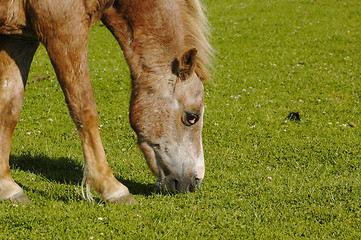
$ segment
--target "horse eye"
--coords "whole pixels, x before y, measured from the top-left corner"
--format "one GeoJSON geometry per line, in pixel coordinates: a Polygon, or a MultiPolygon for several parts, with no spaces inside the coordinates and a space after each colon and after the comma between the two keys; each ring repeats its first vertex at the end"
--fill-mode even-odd
{"type": "Polygon", "coordinates": [[[182,120],[183,124],[187,126],[190,126],[195,124],[199,119],[199,115],[195,113],[193,113],[185,112],[183,115],[182,120]]]}

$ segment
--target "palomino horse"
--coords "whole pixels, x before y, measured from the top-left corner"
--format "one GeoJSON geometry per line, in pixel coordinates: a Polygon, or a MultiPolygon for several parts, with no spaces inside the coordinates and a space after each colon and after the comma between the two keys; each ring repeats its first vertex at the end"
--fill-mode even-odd
{"type": "Polygon", "coordinates": [[[131,71],[132,87],[130,106],[130,122],[138,137],[138,145],[143,152],[150,169],[158,178],[156,185],[161,192],[182,192],[193,191],[199,188],[204,175],[205,168],[201,135],[203,112],[204,93],[202,81],[208,78],[207,65],[211,48],[206,39],[206,28],[205,19],[199,0],[26,0],[0,0],[0,199],[21,202],[29,201],[21,188],[10,175],[9,164],[10,148],[14,130],[19,118],[29,69],[35,52],[40,41],[45,46],[63,91],[72,118],[76,125],[82,144],[84,156],[84,176],[82,185],[86,186],[86,198],[91,201],[90,188],[95,189],[104,200],[115,203],[131,203],[135,201],[126,187],[114,177],[108,165],[98,129],[98,117],[88,67],[88,37],[91,26],[101,20],[120,44],[131,71]]]}

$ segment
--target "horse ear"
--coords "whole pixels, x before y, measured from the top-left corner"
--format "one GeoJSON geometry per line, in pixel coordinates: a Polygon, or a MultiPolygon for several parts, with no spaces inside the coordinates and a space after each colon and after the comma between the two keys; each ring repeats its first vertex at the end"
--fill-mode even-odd
{"type": "Polygon", "coordinates": [[[173,63],[172,70],[180,79],[185,80],[189,78],[193,73],[195,69],[196,65],[197,57],[196,58],[197,52],[198,51],[194,48],[188,50],[183,53],[179,60],[177,58],[173,63]]]}

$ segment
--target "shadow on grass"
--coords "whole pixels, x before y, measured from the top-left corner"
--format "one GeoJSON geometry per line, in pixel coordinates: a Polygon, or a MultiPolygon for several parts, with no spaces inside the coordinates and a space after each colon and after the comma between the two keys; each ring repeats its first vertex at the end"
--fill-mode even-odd
{"type": "MultiPolygon", "coordinates": [[[[19,169],[23,171],[27,171],[39,175],[48,180],[63,184],[81,185],[83,175],[82,166],[75,161],[69,158],[64,157],[56,158],[51,158],[47,156],[42,155],[38,155],[34,156],[25,153],[19,156],[13,155],[10,156],[10,169],[19,169]]],[[[154,184],[145,184],[130,180],[123,179],[118,177],[117,179],[126,186],[133,195],[141,195],[146,196],[151,195],[154,189],[154,184]]],[[[23,185],[22,187],[26,189],[23,185]]]]}

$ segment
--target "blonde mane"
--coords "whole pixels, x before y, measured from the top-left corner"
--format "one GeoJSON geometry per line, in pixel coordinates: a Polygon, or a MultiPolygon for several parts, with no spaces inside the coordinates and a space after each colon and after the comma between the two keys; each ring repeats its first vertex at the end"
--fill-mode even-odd
{"type": "Polygon", "coordinates": [[[196,67],[196,72],[199,78],[204,81],[210,78],[209,67],[211,67],[210,60],[212,56],[212,48],[208,40],[209,32],[208,22],[206,17],[202,6],[200,0],[181,0],[180,3],[181,3],[182,15],[184,25],[185,35],[185,43],[187,46],[196,48],[198,52],[198,63],[196,67]]]}

